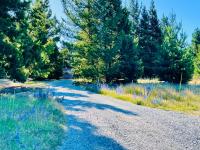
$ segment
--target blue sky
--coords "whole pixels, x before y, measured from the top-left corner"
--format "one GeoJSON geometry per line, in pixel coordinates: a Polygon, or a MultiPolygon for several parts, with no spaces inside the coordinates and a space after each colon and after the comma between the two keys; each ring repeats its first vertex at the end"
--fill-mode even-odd
{"type": "MultiPolygon", "coordinates": [[[[178,21],[181,21],[183,25],[183,28],[186,33],[188,36],[188,40],[190,43],[192,35],[192,34],[195,28],[200,27],[200,0],[155,0],[156,7],[158,11],[158,14],[160,18],[164,15],[162,14],[168,15],[172,12],[174,12],[177,16],[178,21]]],[[[50,4],[54,14],[59,18],[64,17],[63,10],[60,0],[50,0],[50,4]]],[[[140,2],[141,2],[148,7],[151,1],[152,0],[140,0],[140,2]]],[[[125,0],[127,4],[129,0],[125,0]]]]}

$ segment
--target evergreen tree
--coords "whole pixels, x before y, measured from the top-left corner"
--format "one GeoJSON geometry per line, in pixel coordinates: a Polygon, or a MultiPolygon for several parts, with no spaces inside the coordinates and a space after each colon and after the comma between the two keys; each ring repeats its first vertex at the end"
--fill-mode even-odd
{"type": "Polygon", "coordinates": [[[109,1],[103,0],[98,0],[96,4],[96,8],[98,11],[96,15],[100,19],[101,25],[100,23],[100,27],[98,30],[98,38],[100,41],[100,51],[101,51],[103,55],[101,56],[104,64],[103,73],[105,77],[106,82],[110,82],[120,77],[120,60],[119,62],[120,53],[119,55],[120,49],[120,42],[119,40],[122,29],[122,25],[121,21],[122,17],[124,17],[122,10],[121,1],[119,0],[107,0],[109,1]]]}
{"type": "Polygon", "coordinates": [[[98,0],[95,6],[98,11],[97,16],[101,23],[98,29],[98,38],[100,41],[100,50],[103,55],[101,56],[103,61],[105,65],[104,70],[103,70],[106,82],[112,82],[121,79],[125,80],[125,82],[133,80],[135,81],[140,75],[142,70],[140,61],[138,57],[138,53],[135,45],[134,45],[131,30],[132,25],[129,19],[129,14],[126,8],[122,8],[120,0],[107,0],[109,1],[102,0],[98,0]]]}
{"type": "Polygon", "coordinates": [[[10,78],[24,81],[24,75],[25,71],[22,63],[23,58],[22,57],[22,51],[23,43],[21,39],[24,35],[25,32],[22,30],[25,30],[24,24],[24,20],[26,16],[28,8],[29,8],[29,1],[11,0],[6,1],[2,0],[0,2],[1,3],[0,8],[0,60],[0,76],[5,78],[6,77],[10,77],[10,78]]]}
{"type": "Polygon", "coordinates": [[[159,70],[160,70],[159,63],[161,58],[160,55],[161,48],[162,42],[162,33],[159,21],[157,14],[157,11],[155,7],[154,1],[152,0],[149,11],[147,11],[145,7],[143,8],[142,15],[140,22],[139,35],[139,45],[141,52],[140,54],[143,61],[144,67],[144,73],[143,77],[153,78],[158,76],[159,70]]]}
{"type": "Polygon", "coordinates": [[[49,1],[47,0],[36,0],[32,7],[30,15],[29,26],[29,31],[28,33],[32,40],[32,47],[29,52],[25,52],[25,56],[31,56],[29,61],[27,61],[26,65],[29,69],[31,73],[31,77],[34,79],[45,79],[49,77],[51,78],[53,77],[58,78],[61,74],[61,69],[59,61],[59,52],[57,47],[57,43],[59,39],[58,34],[59,31],[57,27],[57,21],[54,17],[53,19],[51,11],[49,8],[49,1]],[[58,76],[55,75],[59,72],[58,76]]]}
{"type": "Polygon", "coordinates": [[[153,73],[153,67],[152,69],[153,64],[152,59],[153,56],[151,48],[151,36],[150,29],[150,20],[148,10],[147,12],[146,7],[143,7],[141,15],[140,23],[139,34],[139,40],[138,44],[140,49],[140,56],[142,60],[144,67],[144,73],[143,77],[152,77],[153,73]]]}
{"type": "Polygon", "coordinates": [[[95,18],[94,14],[96,10],[94,10],[94,1],[92,0],[81,1],[71,0],[62,0],[63,6],[69,23],[64,27],[68,35],[70,34],[75,40],[70,40],[73,42],[69,43],[66,43],[68,48],[71,52],[73,57],[72,63],[73,71],[74,76],[78,78],[78,77],[91,79],[94,80],[101,78],[101,68],[102,64],[99,55],[97,38],[97,18],[95,18]],[[78,28],[78,30],[74,32],[74,28],[78,28]],[[67,25],[69,24],[73,25],[71,26],[67,25]]]}
{"type": "Polygon", "coordinates": [[[80,77],[92,79],[94,81],[99,80],[108,82],[112,82],[122,78],[126,80],[135,80],[139,74],[140,60],[138,59],[136,49],[133,43],[133,40],[130,35],[131,33],[131,25],[129,19],[129,14],[125,8],[122,8],[120,0],[115,0],[110,1],[102,0],[92,1],[94,0],[80,1],[79,2],[72,0],[63,0],[63,4],[68,18],[72,21],[75,26],[79,28],[77,35],[73,37],[77,40],[70,46],[73,52],[73,70],[75,77],[80,77]],[[129,70],[124,71],[122,64],[125,64],[125,60],[129,70]],[[131,63],[127,64],[128,59],[131,63]],[[125,46],[126,48],[121,47],[125,46]],[[127,56],[130,54],[130,57],[127,56]],[[133,52],[135,55],[133,56],[133,52]]]}
{"type": "Polygon", "coordinates": [[[193,70],[193,58],[192,54],[190,50],[187,46],[185,33],[182,30],[182,25],[177,23],[176,20],[176,16],[171,14],[170,18],[166,17],[163,18],[162,25],[164,38],[162,48],[162,61],[161,66],[162,68],[160,76],[160,79],[166,81],[174,83],[185,83],[188,81],[192,78],[193,70]]]}
{"type": "Polygon", "coordinates": [[[143,70],[142,63],[138,56],[138,49],[135,43],[133,42],[134,36],[138,36],[136,35],[132,35],[131,30],[132,32],[131,28],[132,26],[130,21],[129,20],[129,14],[126,9],[123,9],[122,12],[123,16],[120,20],[121,23],[119,27],[120,27],[120,41],[117,42],[122,44],[118,45],[120,46],[120,58],[119,56],[120,67],[119,72],[120,78],[125,80],[125,82],[130,82],[132,81],[136,82],[138,78],[142,76],[143,70]]]}
{"type": "Polygon", "coordinates": [[[160,64],[161,59],[160,55],[162,42],[163,40],[162,33],[160,25],[160,22],[157,15],[157,11],[155,7],[154,1],[152,0],[149,12],[149,29],[150,35],[149,33],[150,39],[149,37],[150,45],[149,44],[151,52],[149,55],[149,57],[151,64],[151,69],[148,76],[151,77],[158,77],[160,70],[159,66],[160,64]]]}
{"type": "Polygon", "coordinates": [[[196,28],[193,34],[192,43],[192,47],[194,55],[194,61],[195,71],[195,75],[199,76],[200,74],[200,29],[197,28],[197,30],[196,28]]]}

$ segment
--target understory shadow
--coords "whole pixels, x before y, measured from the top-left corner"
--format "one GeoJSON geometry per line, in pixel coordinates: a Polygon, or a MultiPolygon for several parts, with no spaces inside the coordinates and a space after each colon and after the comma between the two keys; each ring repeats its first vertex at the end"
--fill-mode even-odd
{"type": "Polygon", "coordinates": [[[121,145],[111,138],[101,135],[100,135],[96,133],[97,127],[82,119],[78,118],[73,115],[67,115],[67,121],[68,127],[67,132],[66,139],[63,146],[63,149],[70,150],[125,150],[125,148],[121,145]]]}

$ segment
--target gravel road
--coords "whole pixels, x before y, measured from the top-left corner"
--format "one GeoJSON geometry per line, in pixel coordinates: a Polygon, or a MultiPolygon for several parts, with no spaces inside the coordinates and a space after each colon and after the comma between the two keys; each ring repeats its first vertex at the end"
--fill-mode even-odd
{"type": "Polygon", "coordinates": [[[92,93],[84,90],[79,87],[74,86],[70,80],[51,81],[49,84],[56,89],[56,95],[64,98],[62,103],[65,108],[67,123],[67,127],[66,138],[59,150],[122,150],[126,149],[131,150],[200,150],[200,117],[196,117],[182,114],[176,112],[166,111],[139,106],[112,98],[92,93]]]}

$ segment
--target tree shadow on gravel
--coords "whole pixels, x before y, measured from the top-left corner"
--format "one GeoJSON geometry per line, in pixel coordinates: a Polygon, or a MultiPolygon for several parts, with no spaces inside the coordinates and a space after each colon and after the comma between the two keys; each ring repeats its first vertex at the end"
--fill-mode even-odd
{"type": "Polygon", "coordinates": [[[66,92],[62,92],[58,91],[60,92],[56,91],[55,94],[56,92],[55,96],[64,96],[76,98],[86,98],[89,96],[85,95],[76,93],[66,92]]]}
{"type": "Polygon", "coordinates": [[[122,109],[111,105],[105,104],[96,103],[82,100],[74,100],[64,99],[62,102],[62,103],[64,106],[66,110],[77,111],[85,111],[89,108],[95,108],[101,110],[109,110],[117,112],[128,115],[138,115],[138,114],[133,112],[122,109]]]}
{"type": "Polygon", "coordinates": [[[57,80],[49,82],[46,82],[47,85],[58,88],[67,88],[73,90],[86,91],[88,90],[86,90],[80,86],[76,86],[74,85],[72,80],[66,80],[62,79],[64,80],[57,80]]]}
{"type": "Polygon", "coordinates": [[[101,135],[100,135],[96,133],[97,129],[97,127],[82,119],[78,118],[73,115],[67,115],[67,123],[68,127],[66,135],[66,141],[65,139],[63,146],[60,148],[63,150],[125,150],[125,148],[111,138],[101,135]]]}

